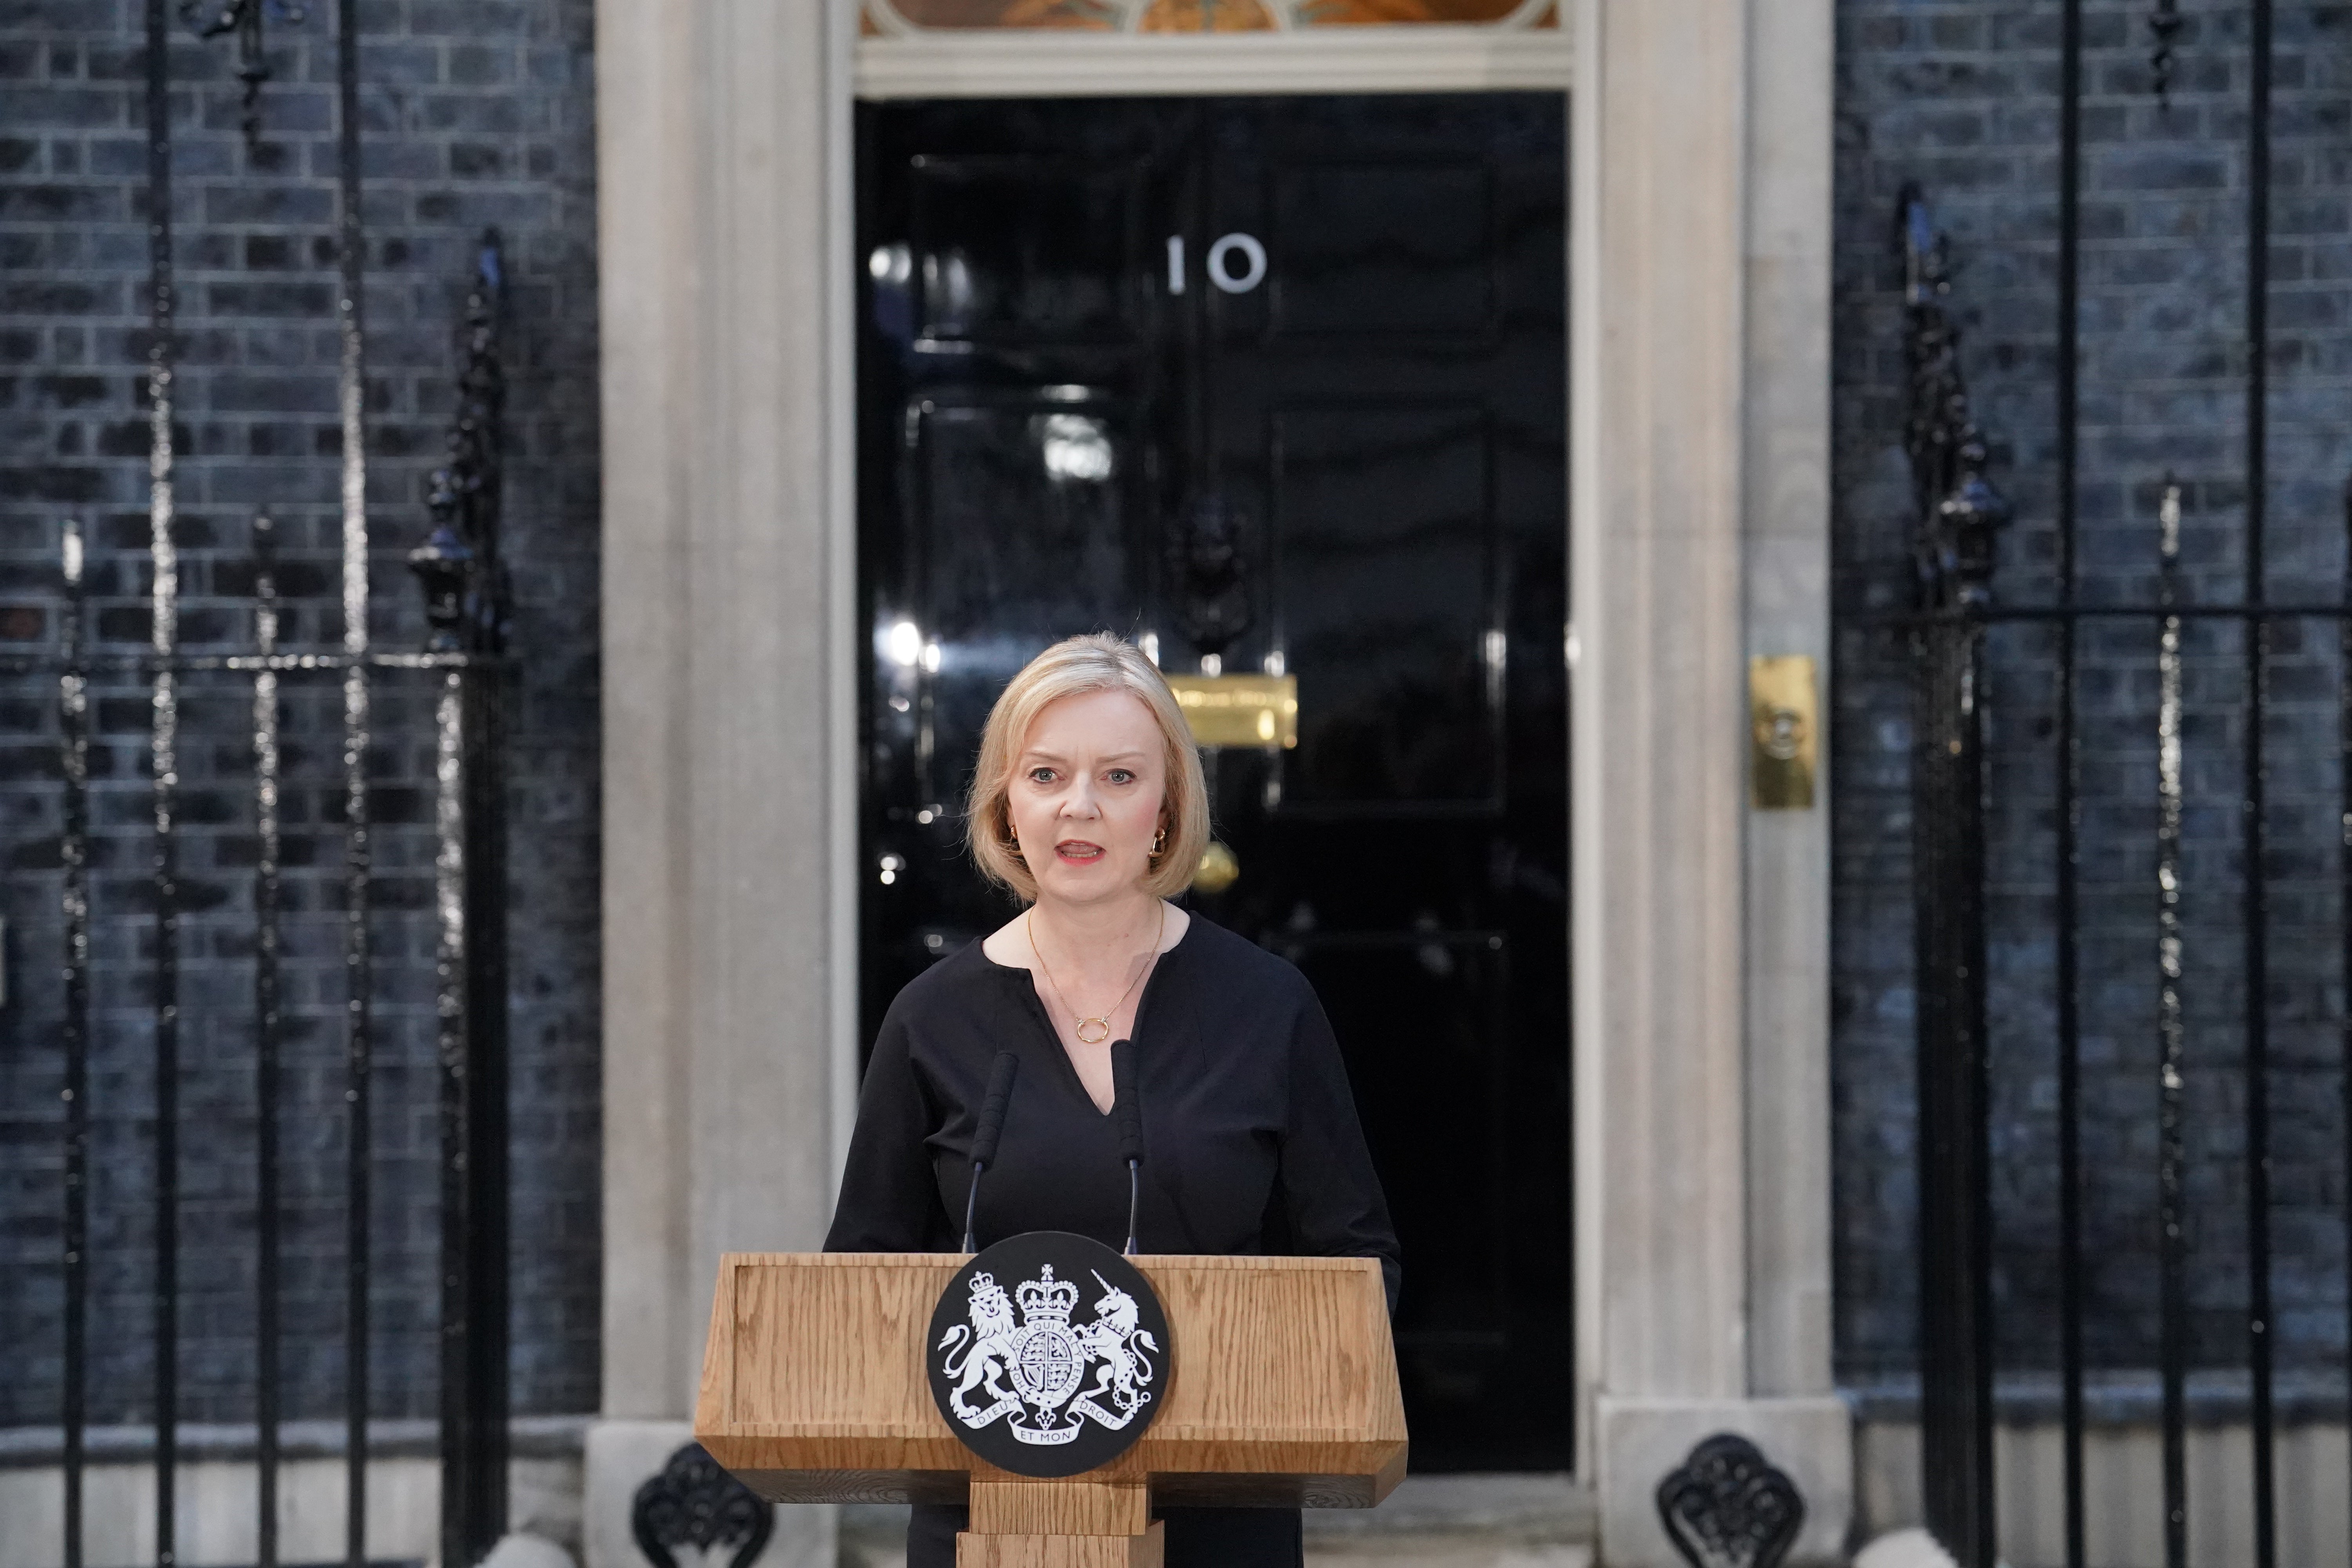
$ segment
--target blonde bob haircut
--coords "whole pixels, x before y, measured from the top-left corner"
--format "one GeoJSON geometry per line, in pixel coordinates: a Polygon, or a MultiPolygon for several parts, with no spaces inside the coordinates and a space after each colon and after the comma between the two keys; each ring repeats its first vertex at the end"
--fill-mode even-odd
{"type": "Polygon", "coordinates": [[[1134,645],[1116,637],[1098,634],[1068,637],[1040,653],[1011,681],[993,705],[982,736],[966,810],[968,848],[982,873],[1028,903],[1038,894],[1035,879],[1012,847],[1008,801],[1013,773],[1029,731],[1045,708],[1062,698],[1104,690],[1127,691],[1140,701],[1160,730],[1166,762],[1161,818],[1168,840],[1142,885],[1156,896],[1173,897],[1191,886],[1209,841],[1209,811],[1202,769],[1187,721],[1160,671],[1134,645]]]}

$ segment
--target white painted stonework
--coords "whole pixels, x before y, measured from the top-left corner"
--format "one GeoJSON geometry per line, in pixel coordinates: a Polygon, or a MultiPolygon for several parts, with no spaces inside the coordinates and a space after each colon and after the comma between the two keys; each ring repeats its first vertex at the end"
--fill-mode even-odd
{"type": "MultiPolygon", "coordinates": [[[[584,1457],[587,1500],[582,1529],[583,1562],[590,1568],[648,1568],[631,1534],[629,1510],[637,1489],[660,1471],[677,1448],[692,1440],[688,1422],[607,1420],[591,1430],[584,1457]]],[[[838,1510],[831,1508],[794,1507],[779,1509],[777,1529],[752,1568],[833,1568],[840,1555],[836,1529],[838,1510]]],[[[728,1556],[716,1553],[706,1568],[723,1568],[728,1556]]],[[[692,1564],[691,1552],[681,1556],[681,1564],[692,1564]]]]}
{"type": "Polygon", "coordinates": [[[1955,1560],[1923,1528],[1912,1527],[1891,1532],[1875,1540],[1854,1558],[1854,1568],[1958,1568],[1955,1560]]]}
{"type": "Polygon", "coordinates": [[[1658,1481],[1706,1438],[1726,1432],[1748,1438],[1794,1483],[1807,1509],[1801,1531],[1787,1563],[1793,1566],[1843,1563],[1853,1511],[1851,1421],[1843,1403],[1833,1397],[1803,1399],[1684,1400],[1602,1398],[1594,1442],[1598,1456],[1599,1533],[1611,1568],[1686,1568],[1660,1521],[1655,1498],[1658,1481]]]}
{"type": "Polygon", "coordinates": [[[1852,1519],[1851,1423],[1831,1384],[1826,789],[1808,814],[1758,814],[1745,805],[1747,655],[1826,652],[1832,10],[1818,0],[1648,0],[1580,5],[1571,200],[1575,824],[1580,1339],[1587,1393],[1583,1467],[1598,1489],[1600,1559],[1610,1565],[1679,1565],[1654,1503],[1659,1479],[1716,1431],[1744,1434],[1799,1483],[1809,1510],[1795,1562],[1837,1562],[1852,1519]]]}
{"type": "Polygon", "coordinates": [[[1587,1568],[1593,1563],[1594,1506],[1591,1489],[1565,1475],[1465,1475],[1407,1478],[1377,1510],[1314,1512],[1307,1515],[1306,1542],[1308,1568],[1587,1568]]]}
{"type": "MultiPolygon", "coordinates": [[[[604,1425],[590,1435],[586,1479],[590,1568],[638,1568],[625,1526],[628,1498],[677,1445],[691,1412],[718,1257],[723,1249],[811,1250],[821,1242],[854,1084],[854,787],[848,434],[848,147],[851,9],[818,0],[607,0],[596,16],[604,442],[604,1425]]],[[[793,1509],[779,1523],[778,1560],[817,1561],[831,1551],[829,1515],[793,1509]]]]}
{"type": "MultiPolygon", "coordinates": [[[[258,1476],[251,1461],[198,1460],[176,1469],[176,1533],[179,1568],[245,1568],[257,1561],[255,1502],[258,1476]]],[[[429,1453],[374,1459],[367,1468],[368,1554],[374,1561],[415,1561],[439,1568],[439,1462],[429,1453]]],[[[581,1524],[581,1468],[575,1457],[517,1458],[509,1468],[509,1525],[532,1539],[510,1548],[502,1568],[563,1568],[575,1560],[581,1524]]],[[[148,1568],[156,1562],[156,1474],[149,1464],[94,1464],[85,1471],[83,1557],[87,1568],[148,1568]]],[[[278,1470],[279,1559],[284,1563],[341,1563],[344,1551],[346,1471],[341,1456],[289,1459],[278,1470]]],[[[60,1469],[0,1468],[0,1568],[61,1568],[65,1491],[60,1469]]]]}
{"type": "Polygon", "coordinates": [[[562,1547],[540,1536],[510,1532],[501,1538],[483,1560],[480,1568],[579,1568],[574,1557],[562,1547]]]}
{"type": "MultiPolygon", "coordinates": [[[[2134,1564],[2163,1562],[2162,1510],[2147,1506],[2163,1489],[2161,1428],[2148,1424],[2093,1425],[2086,1433],[2084,1454],[2086,1543],[2093,1563],[2134,1564]]],[[[2304,1500],[2277,1513],[2276,1560],[2283,1564],[2336,1563],[2352,1555],[2352,1489],[2344,1483],[2352,1463],[2343,1423],[2294,1422],[2277,1427],[2274,1462],[2282,1497],[2304,1500]]],[[[1995,1433],[1996,1541],[2003,1561],[2026,1568],[2065,1562],[2063,1427],[2056,1421],[2003,1424],[1995,1433]]],[[[2243,1421],[2188,1426],[2185,1448],[2190,1568],[2230,1568],[2253,1561],[2252,1429],[2243,1421]]],[[[1910,1422],[1871,1421],[1857,1434],[1858,1525],[1868,1537],[1895,1536],[1921,1518],[1919,1428],[1910,1422]]],[[[1905,1568],[1891,1557],[1882,1568],[1905,1568]]]]}

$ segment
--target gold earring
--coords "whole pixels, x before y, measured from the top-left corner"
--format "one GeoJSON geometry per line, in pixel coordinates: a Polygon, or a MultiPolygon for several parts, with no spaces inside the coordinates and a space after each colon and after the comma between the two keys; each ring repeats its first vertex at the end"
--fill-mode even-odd
{"type": "Polygon", "coordinates": [[[1157,830],[1149,857],[1156,859],[1164,854],[1167,836],[1166,826],[1162,826],[1157,830]]]}

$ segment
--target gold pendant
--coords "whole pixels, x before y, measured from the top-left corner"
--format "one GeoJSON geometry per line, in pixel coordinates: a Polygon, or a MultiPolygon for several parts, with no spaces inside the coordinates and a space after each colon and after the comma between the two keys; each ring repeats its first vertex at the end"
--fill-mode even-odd
{"type": "Polygon", "coordinates": [[[1075,1034],[1079,1042],[1090,1045],[1102,1043],[1108,1039],[1111,1030],[1108,1016],[1078,1019],[1075,1034]],[[1099,1029],[1099,1033],[1089,1035],[1088,1030],[1090,1026],[1099,1029]]]}

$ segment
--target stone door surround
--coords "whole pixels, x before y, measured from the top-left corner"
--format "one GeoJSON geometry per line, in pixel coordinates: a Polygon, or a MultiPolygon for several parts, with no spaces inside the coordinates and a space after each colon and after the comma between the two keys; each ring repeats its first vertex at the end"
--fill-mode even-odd
{"type": "MultiPolygon", "coordinates": [[[[1832,31],[1830,0],[1568,0],[1571,97],[1570,278],[1573,866],[1579,1285],[1572,1315],[1584,1390],[1585,1475],[1597,1483],[1604,1562],[1673,1565],[1650,1493],[1698,1440],[1722,1429],[1748,1435],[1805,1490],[1808,1524],[1794,1562],[1822,1559],[1843,1540],[1851,1476],[1849,1423],[1830,1387],[1826,806],[1756,815],[1745,806],[1746,660],[1749,653],[1808,653],[1825,663],[1832,31]]],[[[602,0],[597,59],[604,482],[604,1418],[588,1439],[591,1568],[631,1561],[609,1527],[689,1412],[718,1253],[815,1246],[854,1105],[856,764],[849,126],[858,34],[851,0],[602,0]]],[[[830,1516],[811,1510],[781,1524],[766,1561],[830,1552],[830,1516]]]]}

